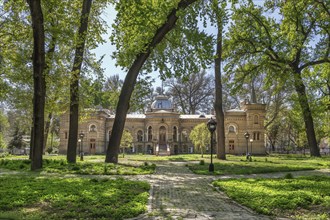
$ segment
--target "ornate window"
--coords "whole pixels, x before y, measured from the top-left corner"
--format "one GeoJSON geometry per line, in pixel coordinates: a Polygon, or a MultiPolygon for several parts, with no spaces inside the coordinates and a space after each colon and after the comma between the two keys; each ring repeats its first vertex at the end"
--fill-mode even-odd
{"type": "Polygon", "coordinates": [[[259,117],[260,116],[256,115],[254,117],[254,124],[259,124],[259,117]]]}
{"type": "Polygon", "coordinates": [[[176,142],[177,140],[177,128],[175,125],[173,128],[173,141],[176,142]]]}
{"type": "Polygon", "coordinates": [[[137,140],[138,142],[142,142],[143,140],[143,133],[140,129],[137,133],[137,140]]]}
{"type": "Polygon", "coordinates": [[[152,128],[150,125],[148,128],[148,140],[149,142],[152,141],[152,128]]]}
{"type": "Polygon", "coordinates": [[[231,125],[228,127],[228,131],[231,132],[235,133],[236,131],[235,126],[231,125]]]}
{"type": "Polygon", "coordinates": [[[97,125],[92,124],[91,126],[90,124],[89,131],[92,132],[96,132],[97,127],[95,126],[97,125]]]}

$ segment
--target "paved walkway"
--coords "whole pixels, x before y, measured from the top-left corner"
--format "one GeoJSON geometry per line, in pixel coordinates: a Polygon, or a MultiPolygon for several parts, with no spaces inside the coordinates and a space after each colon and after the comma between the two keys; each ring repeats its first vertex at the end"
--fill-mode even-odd
{"type": "MultiPolygon", "coordinates": [[[[247,220],[267,220],[272,218],[268,216],[259,215],[251,210],[236,203],[221,192],[212,187],[211,182],[216,179],[237,178],[278,177],[282,177],[288,172],[265,174],[239,175],[219,176],[194,175],[183,162],[159,162],[157,166],[155,174],[149,175],[136,175],[123,176],[128,179],[146,181],[151,184],[151,188],[150,199],[147,213],[132,219],[133,220],[181,220],[238,220],[242,219],[247,220]]],[[[290,172],[295,176],[320,174],[330,176],[330,169],[325,170],[303,171],[290,172]]],[[[12,171],[4,172],[2,169],[0,174],[15,173],[12,171]]],[[[115,176],[102,176],[108,178],[118,178],[115,176]]]]}
{"type": "Polygon", "coordinates": [[[257,214],[247,208],[235,203],[224,194],[214,189],[210,184],[215,179],[220,178],[218,177],[193,174],[185,165],[184,163],[176,162],[167,162],[163,163],[157,164],[156,173],[152,175],[129,177],[131,179],[148,181],[152,186],[148,213],[133,219],[153,220],[170,219],[183,219],[187,220],[194,219],[202,220],[211,219],[242,219],[246,220],[251,219],[270,219],[269,217],[260,215],[257,214]]]}

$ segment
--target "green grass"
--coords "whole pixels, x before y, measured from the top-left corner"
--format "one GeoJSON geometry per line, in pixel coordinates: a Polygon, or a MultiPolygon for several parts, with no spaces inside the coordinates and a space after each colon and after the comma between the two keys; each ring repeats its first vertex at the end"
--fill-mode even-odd
{"type": "Polygon", "coordinates": [[[150,186],[144,182],[130,181],[122,179],[111,180],[107,179],[71,178],[58,178],[46,176],[44,177],[28,177],[27,176],[0,176],[0,219],[121,219],[134,217],[146,211],[146,206],[148,199],[150,186]]]}
{"type": "MultiPolygon", "coordinates": [[[[143,163],[138,164],[140,165],[120,164],[112,164],[101,162],[83,161],[79,161],[75,164],[71,164],[67,163],[65,159],[56,159],[53,157],[55,159],[43,159],[43,167],[42,171],[50,173],[72,174],[93,175],[112,175],[116,174],[125,175],[150,174],[154,172],[155,168],[155,164],[143,163]]],[[[0,168],[11,169],[9,170],[30,171],[31,161],[27,159],[15,159],[12,158],[8,159],[0,159],[0,168]]]]}
{"type": "MultiPolygon", "coordinates": [[[[302,156],[302,155],[297,156],[287,155],[277,156],[259,157],[253,156],[251,162],[246,160],[245,156],[235,156],[227,155],[227,160],[222,160],[214,159],[214,164],[215,170],[213,174],[215,175],[238,174],[253,174],[262,173],[283,172],[298,171],[305,170],[326,169],[330,169],[330,158],[326,157],[318,158],[302,156]]],[[[210,175],[208,168],[211,159],[205,159],[205,163],[203,166],[199,163],[189,164],[189,167],[194,173],[199,174],[210,175]]]]}
{"type": "Polygon", "coordinates": [[[119,161],[125,162],[126,161],[147,161],[151,162],[164,161],[175,161],[179,162],[196,161],[203,159],[200,154],[184,154],[167,156],[163,156],[147,155],[140,154],[136,155],[125,155],[125,158],[119,157],[119,161]]]}
{"type": "Polygon", "coordinates": [[[271,215],[291,217],[297,219],[330,219],[330,177],[326,176],[313,176],[292,178],[292,176],[288,179],[284,178],[274,179],[240,179],[218,180],[213,182],[214,186],[218,187],[223,191],[231,198],[244,205],[262,214],[271,215]]]}

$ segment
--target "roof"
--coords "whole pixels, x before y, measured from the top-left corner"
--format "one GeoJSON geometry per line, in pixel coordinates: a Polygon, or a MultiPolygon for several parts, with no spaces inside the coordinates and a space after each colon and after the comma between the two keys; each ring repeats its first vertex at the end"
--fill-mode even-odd
{"type": "Polygon", "coordinates": [[[127,114],[126,118],[130,118],[143,119],[146,117],[144,114],[127,114]]]}
{"type": "Polygon", "coordinates": [[[183,119],[210,119],[211,117],[214,118],[216,117],[213,115],[180,115],[180,118],[183,119]]]}
{"type": "Polygon", "coordinates": [[[158,95],[155,99],[156,99],[151,105],[151,109],[156,110],[156,109],[171,110],[172,108],[172,103],[167,96],[162,95],[158,95]]]}
{"type": "Polygon", "coordinates": [[[229,109],[231,110],[226,110],[226,112],[246,112],[244,110],[236,109],[229,109]]]}

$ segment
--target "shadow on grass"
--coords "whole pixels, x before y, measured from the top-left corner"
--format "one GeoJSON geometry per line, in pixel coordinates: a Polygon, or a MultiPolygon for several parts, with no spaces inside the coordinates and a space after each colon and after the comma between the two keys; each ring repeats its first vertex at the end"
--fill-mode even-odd
{"type": "Polygon", "coordinates": [[[288,172],[292,171],[311,170],[317,169],[317,167],[312,165],[290,164],[278,163],[256,162],[249,162],[234,162],[214,163],[214,173],[210,173],[208,170],[209,164],[199,165],[201,164],[190,164],[189,167],[193,172],[197,174],[208,175],[212,174],[215,175],[223,175],[238,174],[236,175],[245,174],[271,173],[276,172],[288,172]]]}
{"type": "Polygon", "coordinates": [[[121,219],[134,217],[146,211],[146,206],[148,199],[148,192],[150,187],[146,182],[131,181],[120,179],[115,180],[103,179],[69,178],[61,178],[25,177],[21,176],[13,177],[5,176],[7,177],[0,177],[2,183],[0,189],[0,219],[10,219],[14,211],[16,214],[14,219],[68,219],[93,219],[97,218],[116,219],[121,219]]]}

